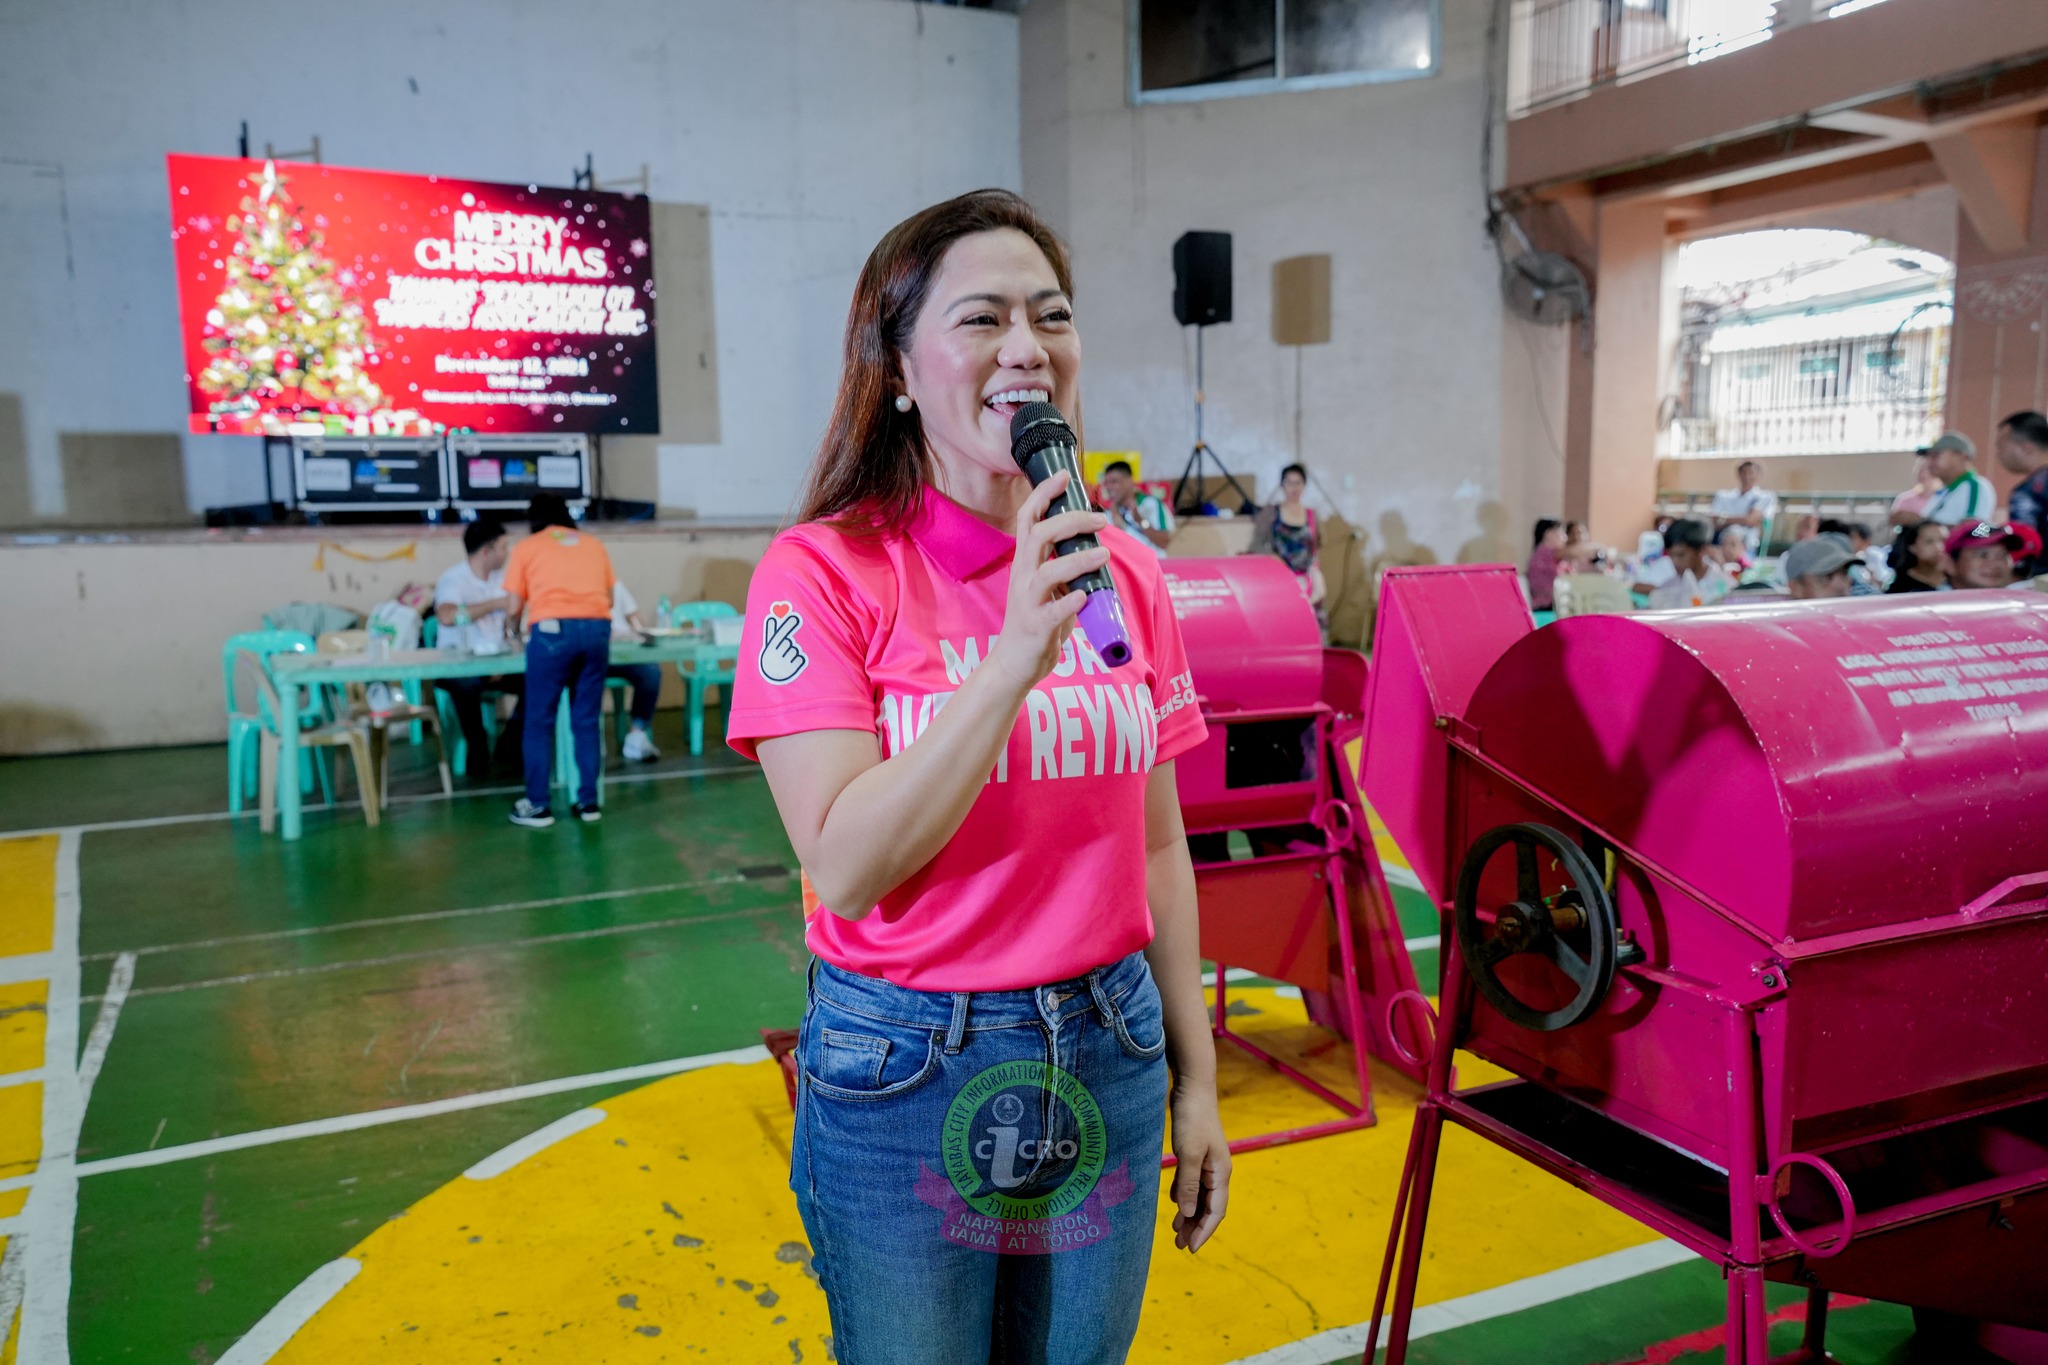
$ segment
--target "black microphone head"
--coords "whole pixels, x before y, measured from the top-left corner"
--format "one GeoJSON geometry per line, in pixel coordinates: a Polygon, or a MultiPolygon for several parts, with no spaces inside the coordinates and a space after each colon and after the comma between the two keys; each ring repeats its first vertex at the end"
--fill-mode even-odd
{"type": "Polygon", "coordinates": [[[1021,466],[1025,465],[1032,455],[1050,445],[1061,444],[1078,445],[1077,438],[1057,407],[1049,403],[1028,403],[1019,407],[1012,419],[1011,427],[1013,459],[1021,466]]]}

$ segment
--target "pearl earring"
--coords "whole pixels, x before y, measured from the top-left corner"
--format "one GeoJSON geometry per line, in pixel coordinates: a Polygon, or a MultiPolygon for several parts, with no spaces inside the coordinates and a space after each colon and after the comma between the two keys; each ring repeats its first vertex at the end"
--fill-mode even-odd
{"type": "Polygon", "coordinates": [[[913,406],[913,400],[906,394],[896,396],[894,406],[898,412],[906,414],[910,412],[913,406]]]}

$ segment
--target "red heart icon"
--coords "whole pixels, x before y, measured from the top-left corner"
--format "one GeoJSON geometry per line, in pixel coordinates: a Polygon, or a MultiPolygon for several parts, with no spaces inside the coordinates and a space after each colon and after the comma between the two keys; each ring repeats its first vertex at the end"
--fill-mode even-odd
{"type": "Polygon", "coordinates": [[[792,604],[788,601],[778,601],[771,604],[770,612],[773,617],[780,619],[791,614],[793,610],[792,604]]]}

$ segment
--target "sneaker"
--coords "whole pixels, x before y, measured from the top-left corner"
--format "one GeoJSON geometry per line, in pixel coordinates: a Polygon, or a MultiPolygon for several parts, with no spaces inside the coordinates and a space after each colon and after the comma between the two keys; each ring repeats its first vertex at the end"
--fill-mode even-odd
{"type": "Polygon", "coordinates": [[[602,819],[601,808],[595,804],[578,803],[572,804],[571,811],[576,818],[585,823],[597,823],[602,819]]]}
{"type": "Polygon", "coordinates": [[[637,727],[630,729],[623,743],[622,750],[624,759],[628,761],[656,761],[662,756],[645,728],[637,727]]]}
{"type": "Polygon", "coordinates": [[[549,828],[555,821],[550,809],[546,805],[537,806],[522,797],[514,805],[510,817],[511,823],[530,828],[549,828]]]}

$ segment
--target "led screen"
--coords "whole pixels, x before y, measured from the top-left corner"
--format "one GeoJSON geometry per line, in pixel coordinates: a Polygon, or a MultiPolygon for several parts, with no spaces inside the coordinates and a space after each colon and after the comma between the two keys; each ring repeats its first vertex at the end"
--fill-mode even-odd
{"type": "Polygon", "coordinates": [[[294,163],[175,155],[167,158],[191,430],[232,434],[432,435],[451,430],[493,434],[659,432],[650,215],[645,198],[592,191],[497,184],[294,163]]]}

